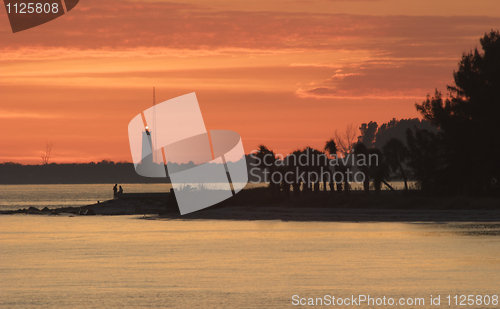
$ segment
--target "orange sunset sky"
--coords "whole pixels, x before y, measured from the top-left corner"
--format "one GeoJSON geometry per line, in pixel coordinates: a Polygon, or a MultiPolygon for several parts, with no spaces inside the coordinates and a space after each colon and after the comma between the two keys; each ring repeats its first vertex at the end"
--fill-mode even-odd
{"type": "Polygon", "coordinates": [[[351,1],[329,0],[276,0],[156,1],[82,0],[70,13],[44,25],[13,34],[4,8],[0,10],[0,162],[10,161],[28,164],[41,164],[40,156],[47,140],[54,141],[52,162],[131,161],[127,129],[129,120],[152,104],[152,86],[156,87],[157,102],[196,91],[207,129],[226,129],[240,133],[247,153],[262,143],[279,153],[285,154],[299,147],[309,146],[321,148],[337,129],[342,130],[350,123],[358,126],[363,122],[376,121],[380,124],[394,118],[419,117],[413,103],[422,101],[437,88],[445,93],[461,55],[479,45],[479,38],[487,31],[500,29],[500,0],[361,0],[351,1]]]}

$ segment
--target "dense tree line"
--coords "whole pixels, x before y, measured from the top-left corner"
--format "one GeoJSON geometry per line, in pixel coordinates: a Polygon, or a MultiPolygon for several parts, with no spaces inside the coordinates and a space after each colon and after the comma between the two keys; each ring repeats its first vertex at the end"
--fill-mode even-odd
{"type": "Polygon", "coordinates": [[[92,183],[163,183],[169,181],[169,179],[150,178],[139,176],[135,171],[133,163],[115,163],[112,161],[102,161],[97,163],[67,164],[58,164],[54,163],[39,165],[23,165],[15,163],[4,163],[0,164],[0,184],[69,184],[92,183]]]}
{"type": "Polygon", "coordinates": [[[492,31],[479,40],[483,50],[482,54],[476,49],[468,53],[464,53],[459,63],[458,70],[453,73],[455,86],[448,86],[448,95],[444,100],[441,93],[436,90],[434,96],[428,96],[424,102],[416,105],[417,109],[427,121],[441,129],[439,133],[435,133],[424,130],[418,130],[414,133],[408,132],[407,137],[408,147],[410,151],[410,165],[415,170],[424,190],[434,192],[480,194],[488,194],[497,187],[500,180],[500,127],[498,121],[500,114],[500,35],[498,31],[492,31]]]}
{"type": "MultiPolygon", "coordinates": [[[[169,183],[171,178],[154,178],[144,177],[137,174],[132,163],[118,163],[104,160],[97,163],[92,162],[88,163],[58,164],[54,163],[39,165],[24,165],[10,162],[0,163],[0,184],[79,184],[102,183],[169,183]]],[[[247,164],[251,164],[253,159],[247,155],[247,164]]],[[[196,166],[191,162],[186,164],[186,168],[196,166]]],[[[249,180],[256,180],[256,177],[250,175],[249,180]]],[[[253,172],[258,175],[261,171],[253,172]]]]}
{"type": "MultiPolygon", "coordinates": [[[[415,103],[416,109],[423,115],[423,120],[413,119],[392,120],[380,126],[375,122],[363,123],[359,129],[361,134],[356,142],[352,142],[352,127],[348,128],[344,134],[335,133],[335,138],[327,142],[323,151],[308,147],[294,152],[282,158],[275,156],[274,152],[262,144],[255,155],[259,160],[262,169],[282,177],[269,178],[271,189],[275,192],[284,191],[289,193],[291,185],[295,194],[320,191],[319,180],[312,181],[299,179],[291,183],[280,181],[286,173],[299,174],[304,171],[322,173],[321,168],[328,170],[331,174],[343,175],[348,168],[354,168],[364,176],[363,185],[365,193],[370,192],[370,181],[376,193],[380,193],[380,188],[383,183],[390,187],[386,180],[397,178],[404,180],[406,192],[408,188],[407,181],[411,179],[417,181],[418,187],[422,192],[430,194],[466,195],[491,195],[500,193],[500,126],[498,122],[500,115],[500,35],[498,31],[492,31],[480,39],[483,52],[476,50],[464,54],[454,75],[455,86],[448,86],[448,96],[444,100],[441,93],[436,90],[434,96],[428,95],[426,100],[421,104],[415,103]],[[376,155],[378,159],[377,164],[333,164],[329,164],[352,154],[356,156],[376,155]],[[317,157],[328,155],[326,162],[316,166],[296,166],[288,159],[304,154],[308,156],[317,157]]],[[[349,180],[338,181],[332,176],[329,181],[330,191],[349,192],[349,180]]],[[[327,181],[322,188],[326,191],[327,181]]]]}

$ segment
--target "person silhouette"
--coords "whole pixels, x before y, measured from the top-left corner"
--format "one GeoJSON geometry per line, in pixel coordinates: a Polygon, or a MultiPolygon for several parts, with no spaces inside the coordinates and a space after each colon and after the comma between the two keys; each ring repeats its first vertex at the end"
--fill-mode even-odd
{"type": "Polygon", "coordinates": [[[118,192],[119,194],[123,193],[123,189],[122,186],[119,186],[119,191],[118,192]]]}
{"type": "Polygon", "coordinates": [[[117,186],[119,185],[115,184],[113,188],[113,193],[114,191],[113,196],[116,197],[117,195],[117,189],[118,191],[117,186]]]}

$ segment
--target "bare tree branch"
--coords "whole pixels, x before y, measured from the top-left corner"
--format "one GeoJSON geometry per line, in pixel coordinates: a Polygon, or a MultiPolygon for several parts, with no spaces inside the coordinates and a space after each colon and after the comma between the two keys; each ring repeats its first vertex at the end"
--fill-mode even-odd
{"type": "Polygon", "coordinates": [[[344,156],[352,152],[353,147],[357,140],[358,130],[354,124],[350,123],[346,128],[344,132],[339,132],[339,130],[336,130],[334,135],[334,139],[337,146],[338,151],[344,156]]]}
{"type": "Polygon", "coordinates": [[[54,144],[54,142],[52,141],[46,141],[46,148],[44,152],[43,151],[41,156],[42,162],[42,164],[45,165],[49,164],[49,162],[51,155],[51,151],[54,144]]]}

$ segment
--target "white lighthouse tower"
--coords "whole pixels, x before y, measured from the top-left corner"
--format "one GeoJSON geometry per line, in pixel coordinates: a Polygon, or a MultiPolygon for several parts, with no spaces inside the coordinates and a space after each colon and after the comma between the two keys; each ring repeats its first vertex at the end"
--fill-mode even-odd
{"type": "Polygon", "coordinates": [[[152,152],[153,154],[152,142],[151,137],[151,133],[147,125],[144,132],[142,132],[142,156],[143,160],[142,160],[141,164],[152,164],[153,162],[153,157],[152,152]]]}

